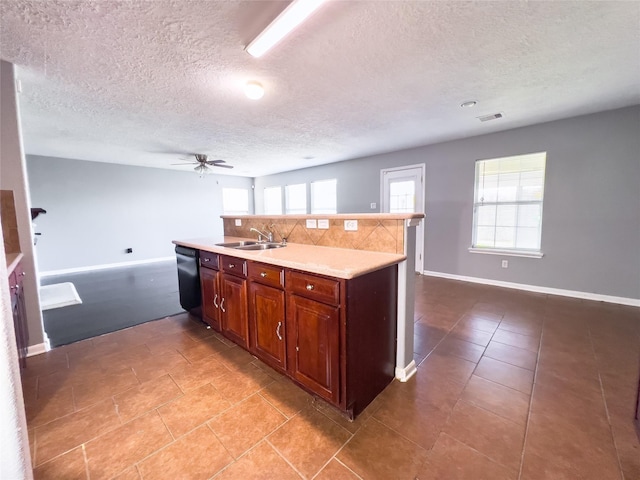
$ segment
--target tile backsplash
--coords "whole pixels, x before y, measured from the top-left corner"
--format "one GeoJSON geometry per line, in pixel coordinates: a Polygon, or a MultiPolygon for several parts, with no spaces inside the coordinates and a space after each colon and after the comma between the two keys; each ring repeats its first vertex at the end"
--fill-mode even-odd
{"type": "Polygon", "coordinates": [[[255,232],[250,232],[250,228],[256,228],[262,231],[272,230],[274,241],[280,241],[284,237],[289,242],[294,243],[372,251],[404,254],[404,219],[373,218],[369,216],[365,219],[354,216],[358,223],[356,231],[346,231],[344,227],[344,219],[328,218],[329,229],[307,228],[306,219],[301,217],[291,218],[276,217],[270,218],[264,216],[255,218],[241,217],[242,226],[235,226],[235,217],[223,218],[224,234],[228,236],[232,236],[249,238],[258,236],[255,232]]]}

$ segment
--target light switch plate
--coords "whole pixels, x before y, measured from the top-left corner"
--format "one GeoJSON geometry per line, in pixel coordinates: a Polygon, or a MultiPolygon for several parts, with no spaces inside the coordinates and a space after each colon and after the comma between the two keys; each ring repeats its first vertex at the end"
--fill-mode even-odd
{"type": "Polygon", "coordinates": [[[321,229],[329,229],[329,220],[327,219],[319,219],[318,222],[318,228],[321,229]]]}
{"type": "Polygon", "coordinates": [[[242,220],[240,219],[235,219],[235,226],[241,226],[242,224],[242,220]]]}
{"type": "Polygon", "coordinates": [[[344,227],[345,231],[357,231],[358,229],[358,221],[356,220],[345,220],[344,223],[344,227]]]}
{"type": "Polygon", "coordinates": [[[306,228],[309,229],[316,229],[317,227],[317,223],[316,219],[306,219],[306,228]]]}

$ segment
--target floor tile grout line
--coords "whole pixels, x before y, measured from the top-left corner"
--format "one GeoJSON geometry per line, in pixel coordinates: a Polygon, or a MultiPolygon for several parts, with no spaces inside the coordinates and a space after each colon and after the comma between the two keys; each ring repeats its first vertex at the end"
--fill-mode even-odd
{"type": "MultiPolygon", "coordinates": [[[[542,329],[540,334],[538,350],[536,357],[536,364],[534,372],[532,389],[529,401],[529,405],[526,422],[520,461],[520,466],[518,474],[518,480],[521,480],[523,471],[525,454],[526,454],[526,447],[527,443],[532,412],[532,408],[536,386],[536,381],[538,373],[538,368],[540,360],[544,337],[544,328],[547,321],[547,312],[543,316],[542,329]]],[[[544,299],[545,304],[546,306],[546,298],[544,299]]]]}
{"type": "Polygon", "coordinates": [[[598,356],[595,349],[591,329],[587,324],[587,330],[591,348],[598,373],[598,378],[602,400],[604,405],[606,415],[609,426],[609,432],[611,436],[611,440],[616,454],[616,458],[620,472],[620,476],[621,480],[624,480],[624,472],[620,458],[619,450],[614,433],[605,392],[601,374],[600,364],[598,360],[598,356]]]}
{"type": "Polygon", "coordinates": [[[267,437],[265,437],[264,440],[276,453],[278,455],[303,479],[307,479],[308,477],[301,472],[285,457],[283,453],[281,453],[277,447],[271,443],[267,437]]]}
{"type": "Polygon", "coordinates": [[[84,462],[85,471],[86,479],[89,480],[90,478],[90,473],[88,457],[86,452],[85,443],[81,445],[84,462]]]}

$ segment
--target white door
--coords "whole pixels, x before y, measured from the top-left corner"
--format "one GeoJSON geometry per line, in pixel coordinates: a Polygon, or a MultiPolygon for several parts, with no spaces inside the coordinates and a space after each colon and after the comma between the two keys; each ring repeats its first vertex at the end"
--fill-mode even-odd
{"type": "MultiPolygon", "coordinates": [[[[421,164],[381,170],[381,198],[382,212],[387,213],[424,213],[425,203],[424,179],[425,173],[425,164],[421,164]]],[[[416,260],[415,271],[422,274],[424,270],[424,219],[416,229],[416,260]]]]}

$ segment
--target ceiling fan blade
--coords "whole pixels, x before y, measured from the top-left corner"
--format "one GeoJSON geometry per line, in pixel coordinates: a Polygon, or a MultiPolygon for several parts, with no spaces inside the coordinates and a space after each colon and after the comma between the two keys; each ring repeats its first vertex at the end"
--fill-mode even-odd
{"type": "Polygon", "coordinates": [[[213,164],[212,166],[224,168],[228,168],[230,169],[234,168],[234,167],[230,165],[220,164],[213,164]]]}
{"type": "Polygon", "coordinates": [[[183,163],[169,164],[172,165],[194,165],[197,163],[195,162],[189,162],[187,163],[183,163]]]}
{"type": "Polygon", "coordinates": [[[226,163],[226,161],[224,160],[219,159],[217,160],[209,160],[204,163],[207,163],[209,165],[213,165],[221,163],[226,163]]]}

